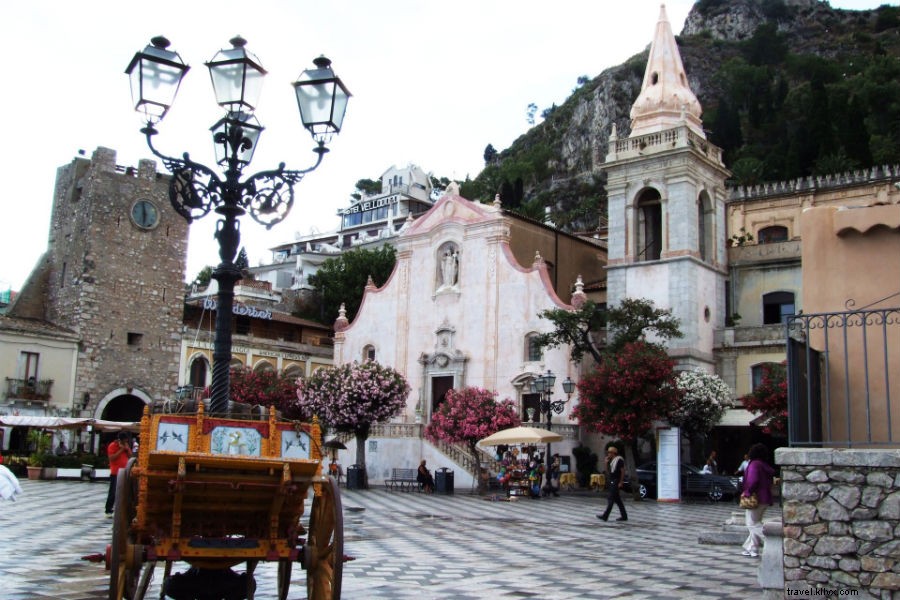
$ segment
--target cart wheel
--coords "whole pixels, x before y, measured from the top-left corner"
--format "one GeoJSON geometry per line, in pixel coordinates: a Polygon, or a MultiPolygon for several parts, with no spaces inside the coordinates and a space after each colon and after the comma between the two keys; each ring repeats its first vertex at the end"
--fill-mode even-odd
{"type": "Polygon", "coordinates": [[[134,544],[129,535],[129,529],[135,513],[134,502],[134,487],[131,480],[131,469],[135,459],[131,459],[126,467],[120,470],[117,476],[116,487],[116,500],[114,508],[110,566],[109,600],[136,599],[142,559],[143,548],[134,544]]]}
{"type": "Polygon", "coordinates": [[[278,564],[277,581],[277,596],[278,600],[287,600],[287,597],[291,581],[292,561],[288,559],[281,559],[278,564]]]}
{"type": "Polygon", "coordinates": [[[306,547],[304,547],[308,597],[311,600],[339,600],[341,593],[343,558],[343,515],[339,489],[334,479],[328,476],[321,486],[321,495],[314,497],[311,510],[306,547]]]}
{"type": "Polygon", "coordinates": [[[143,600],[145,597],[150,585],[156,565],[156,562],[150,562],[145,566],[141,575],[136,594],[134,600],[143,600]]]}

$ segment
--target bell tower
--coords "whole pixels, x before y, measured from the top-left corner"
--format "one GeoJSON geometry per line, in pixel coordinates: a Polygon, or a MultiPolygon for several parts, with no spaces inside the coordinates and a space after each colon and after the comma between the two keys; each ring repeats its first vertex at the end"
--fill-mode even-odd
{"type": "Polygon", "coordinates": [[[682,365],[714,371],[713,330],[724,325],[726,265],[725,230],[725,181],[730,174],[722,162],[722,151],[707,140],[701,122],[701,107],[689,85],[675,39],[663,5],[651,45],[641,91],[631,109],[631,134],[619,138],[613,125],[606,162],[601,167],[607,174],[609,232],[608,303],[615,306],[625,297],[648,298],[659,308],[668,308],[680,319],[683,338],[669,341],[669,354],[682,365]]]}

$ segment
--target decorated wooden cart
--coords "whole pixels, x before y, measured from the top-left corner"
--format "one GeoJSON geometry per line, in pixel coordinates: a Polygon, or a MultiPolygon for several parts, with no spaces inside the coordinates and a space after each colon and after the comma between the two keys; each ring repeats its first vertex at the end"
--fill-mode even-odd
{"type": "Polygon", "coordinates": [[[253,417],[248,408],[242,414],[219,417],[206,416],[201,402],[195,412],[152,412],[147,408],[142,419],[139,452],[118,475],[112,539],[105,556],[110,573],[110,600],[141,599],[147,594],[155,568],[161,563],[165,570],[159,598],[253,598],[256,585],[254,571],[260,561],[277,562],[277,598],[287,598],[293,565],[298,562],[307,572],[307,597],[316,600],[339,599],[344,558],[342,508],[337,483],[322,472],[321,432],[317,422],[303,423],[278,420],[275,414],[253,417]],[[308,524],[304,527],[301,521],[310,488],[314,491],[308,524]],[[188,563],[187,572],[171,575],[175,563],[188,563]],[[244,562],[245,572],[237,574],[231,568],[244,562]]]}

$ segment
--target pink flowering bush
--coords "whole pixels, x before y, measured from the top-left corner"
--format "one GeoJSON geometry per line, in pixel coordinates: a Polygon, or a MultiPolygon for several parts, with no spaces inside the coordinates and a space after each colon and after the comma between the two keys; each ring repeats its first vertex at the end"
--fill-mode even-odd
{"type": "Polygon", "coordinates": [[[514,403],[510,398],[497,402],[495,392],[477,387],[467,387],[460,390],[450,390],[436,412],[432,414],[431,421],[425,430],[426,438],[432,440],[442,440],[449,443],[464,445],[468,450],[476,469],[476,478],[481,491],[483,484],[481,475],[479,451],[476,445],[478,441],[503,429],[518,426],[521,422],[514,403]]]}
{"type": "Polygon", "coordinates": [[[354,433],[357,443],[357,464],[365,466],[365,443],[372,424],[386,421],[398,415],[404,409],[410,388],[404,377],[394,369],[374,361],[367,361],[363,363],[346,363],[330,369],[320,369],[309,378],[298,382],[296,401],[285,407],[286,415],[295,418],[310,419],[314,414],[326,426],[337,431],[354,433]]]}

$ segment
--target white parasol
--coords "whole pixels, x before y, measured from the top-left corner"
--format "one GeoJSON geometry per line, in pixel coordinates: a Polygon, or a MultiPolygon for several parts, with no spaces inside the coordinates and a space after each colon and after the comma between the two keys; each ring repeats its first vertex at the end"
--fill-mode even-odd
{"type": "Polygon", "coordinates": [[[479,441],[477,445],[487,446],[491,446],[521,444],[539,444],[555,442],[559,442],[563,440],[562,436],[551,431],[543,429],[521,426],[499,431],[479,441]]]}

